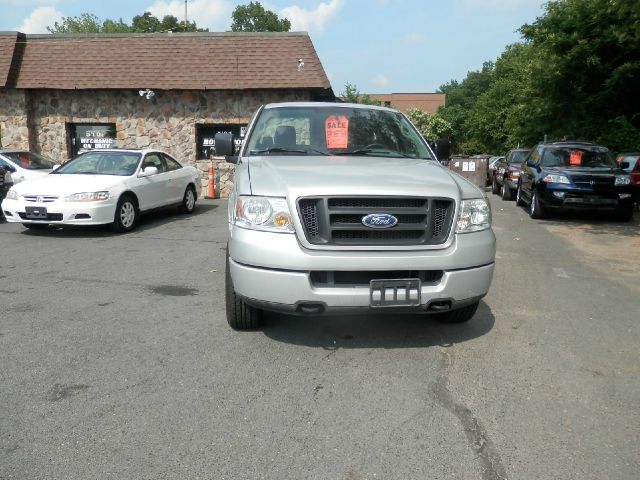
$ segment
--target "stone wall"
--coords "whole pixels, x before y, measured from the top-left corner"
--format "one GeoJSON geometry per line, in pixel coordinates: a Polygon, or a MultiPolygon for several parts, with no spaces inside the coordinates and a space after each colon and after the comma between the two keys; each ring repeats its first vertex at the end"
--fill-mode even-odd
{"type": "MultiPolygon", "coordinates": [[[[285,101],[304,101],[312,99],[310,92],[302,90],[211,91],[169,91],[155,90],[155,95],[150,101],[139,95],[137,90],[28,90],[0,90],[0,122],[3,147],[28,148],[60,162],[66,161],[71,155],[70,124],[109,123],[116,125],[116,148],[156,148],[168,152],[184,164],[197,165],[203,172],[203,188],[208,185],[208,162],[196,162],[196,124],[235,124],[246,125],[260,104],[285,101]]],[[[216,161],[221,193],[225,196],[233,182],[234,165],[216,161]]]]}
{"type": "Polygon", "coordinates": [[[0,147],[11,148],[29,149],[29,145],[28,111],[27,95],[25,90],[6,89],[0,89],[0,147]]]}

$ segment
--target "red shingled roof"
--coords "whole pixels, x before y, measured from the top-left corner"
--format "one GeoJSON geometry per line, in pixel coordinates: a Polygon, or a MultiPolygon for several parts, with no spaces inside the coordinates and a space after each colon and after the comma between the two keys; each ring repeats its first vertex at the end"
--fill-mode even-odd
{"type": "Polygon", "coordinates": [[[7,86],[11,70],[11,66],[14,56],[16,48],[16,43],[18,36],[18,32],[0,32],[0,88],[7,86]]]}
{"type": "MultiPolygon", "coordinates": [[[[307,32],[288,32],[284,33],[208,33],[81,35],[27,35],[24,53],[14,87],[26,89],[117,89],[142,88],[165,89],[275,89],[286,88],[331,90],[330,84],[307,32]],[[304,68],[298,71],[298,59],[304,60],[304,68]]],[[[3,71],[0,63],[0,82],[3,71]]]]}

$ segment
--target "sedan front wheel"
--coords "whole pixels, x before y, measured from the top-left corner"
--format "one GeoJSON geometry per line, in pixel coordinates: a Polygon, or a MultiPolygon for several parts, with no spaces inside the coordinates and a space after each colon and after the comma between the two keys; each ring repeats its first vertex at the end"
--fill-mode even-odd
{"type": "Polygon", "coordinates": [[[119,200],[116,208],[113,226],[114,231],[121,233],[130,231],[134,229],[137,223],[138,217],[138,209],[132,197],[128,195],[124,195],[119,200]]]}

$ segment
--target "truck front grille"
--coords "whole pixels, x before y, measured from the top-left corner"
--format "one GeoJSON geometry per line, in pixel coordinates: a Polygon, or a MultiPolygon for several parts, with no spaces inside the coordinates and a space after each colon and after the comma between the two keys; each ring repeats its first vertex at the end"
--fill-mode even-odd
{"type": "Polygon", "coordinates": [[[400,197],[316,197],[299,199],[298,210],[306,239],[313,245],[387,246],[405,246],[438,245],[444,243],[449,235],[455,210],[455,204],[452,199],[442,198],[400,197]],[[362,223],[362,218],[373,213],[393,215],[399,222],[394,226],[389,228],[371,228],[362,223]]]}

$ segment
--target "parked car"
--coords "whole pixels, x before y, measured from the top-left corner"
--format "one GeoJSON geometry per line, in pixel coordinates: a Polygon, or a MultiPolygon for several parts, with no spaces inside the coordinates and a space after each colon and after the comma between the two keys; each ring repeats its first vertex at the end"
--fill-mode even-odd
{"type": "Polygon", "coordinates": [[[492,193],[496,194],[500,193],[503,200],[511,200],[516,189],[519,176],[522,165],[531,150],[529,149],[511,149],[502,160],[495,164],[493,173],[492,186],[492,193]]]}
{"type": "Polygon", "coordinates": [[[4,199],[8,191],[12,187],[13,183],[12,177],[8,169],[0,165],[0,200],[4,199]]]}
{"type": "Polygon", "coordinates": [[[226,312],[229,325],[235,329],[257,328],[262,310],[282,311],[302,315],[334,313],[397,313],[432,314],[446,322],[465,322],[472,318],[491,283],[495,259],[495,237],[491,229],[491,212],[486,196],[480,188],[438,163],[448,149],[440,148],[437,160],[416,128],[401,112],[388,108],[354,104],[300,102],[264,105],[255,115],[238,156],[234,150],[234,136],[228,133],[215,134],[216,152],[237,165],[235,183],[228,202],[229,230],[226,278],[226,312]]]}
{"type": "Polygon", "coordinates": [[[518,205],[529,205],[529,213],[532,218],[543,218],[547,211],[576,209],[583,210],[609,210],[620,220],[629,221],[633,214],[633,201],[631,179],[628,173],[623,170],[627,163],[619,165],[614,161],[610,151],[606,148],[593,143],[564,141],[538,145],[531,152],[523,166],[517,189],[516,200],[518,205]]]}
{"type": "Polygon", "coordinates": [[[504,156],[493,156],[488,159],[487,168],[487,184],[491,184],[493,179],[493,173],[495,169],[496,164],[501,160],[504,159],[504,156]]]}
{"type": "Polygon", "coordinates": [[[14,184],[27,180],[39,178],[51,172],[56,162],[42,155],[30,151],[13,149],[0,149],[0,164],[11,172],[14,184]]]}
{"type": "Polygon", "coordinates": [[[632,185],[634,188],[634,197],[636,204],[640,203],[640,152],[630,152],[628,153],[622,153],[618,154],[616,161],[619,165],[626,164],[626,168],[622,168],[630,175],[632,185]]]}
{"type": "Polygon", "coordinates": [[[11,188],[2,204],[2,209],[8,222],[21,222],[26,228],[41,229],[50,224],[61,225],[83,225],[112,224],[115,231],[124,232],[134,229],[141,212],[178,204],[182,211],[188,213],[194,210],[201,188],[200,172],[194,167],[182,165],[168,154],[155,150],[131,150],[105,149],[86,152],[74,158],[45,177],[15,185],[11,188]]]}

